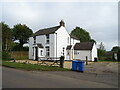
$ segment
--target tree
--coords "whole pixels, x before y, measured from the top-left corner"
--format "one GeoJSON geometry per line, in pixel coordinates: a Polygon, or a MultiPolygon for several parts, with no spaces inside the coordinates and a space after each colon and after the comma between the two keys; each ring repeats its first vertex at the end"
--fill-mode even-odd
{"type": "Polygon", "coordinates": [[[105,50],[104,44],[101,42],[99,45],[99,49],[101,50],[105,50]]]}
{"type": "Polygon", "coordinates": [[[95,42],[96,44],[96,41],[92,39],[91,38],[89,32],[86,31],[86,30],[79,27],[76,27],[76,28],[72,30],[71,35],[73,35],[77,37],[81,42],[95,42]]]}
{"type": "Polygon", "coordinates": [[[10,30],[10,27],[6,24],[3,22],[0,23],[0,24],[2,27],[2,49],[3,51],[7,51],[11,49],[12,40],[13,36],[13,32],[11,28],[10,30]]]}
{"type": "Polygon", "coordinates": [[[20,48],[23,48],[23,45],[28,42],[28,38],[31,37],[29,36],[33,34],[32,30],[24,24],[23,25],[19,24],[15,25],[14,25],[13,29],[14,35],[14,40],[19,40],[19,44],[20,48]]]}
{"type": "Polygon", "coordinates": [[[103,60],[102,59],[104,60],[106,58],[107,54],[105,50],[97,49],[97,52],[99,60],[103,60]]]}
{"type": "Polygon", "coordinates": [[[119,46],[115,46],[110,50],[118,53],[120,51],[120,47],[119,46]]]}

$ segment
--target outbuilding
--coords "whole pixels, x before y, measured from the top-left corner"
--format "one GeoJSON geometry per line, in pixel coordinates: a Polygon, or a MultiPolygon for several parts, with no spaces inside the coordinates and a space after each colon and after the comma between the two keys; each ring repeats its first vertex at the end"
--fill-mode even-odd
{"type": "Polygon", "coordinates": [[[94,61],[95,59],[96,57],[97,59],[97,51],[96,44],[93,42],[82,42],[80,43],[76,43],[74,47],[74,59],[86,60],[86,56],[88,59],[88,61],[94,61]]]}

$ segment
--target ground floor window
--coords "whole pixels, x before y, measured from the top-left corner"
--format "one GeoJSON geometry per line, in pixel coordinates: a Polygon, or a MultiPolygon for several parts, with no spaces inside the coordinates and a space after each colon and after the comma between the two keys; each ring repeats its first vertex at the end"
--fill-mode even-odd
{"type": "Polygon", "coordinates": [[[77,55],[77,51],[75,49],[74,54],[77,55]]]}
{"type": "Polygon", "coordinates": [[[43,50],[41,50],[41,56],[43,56],[43,50]]]}
{"type": "Polygon", "coordinates": [[[50,50],[49,46],[46,46],[46,56],[50,56],[50,50]]]}
{"type": "Polygon", "coordinates": [[[34,56],[34,47],[32,47],[32,52],[33,50],[32,56],[34,56]]]}
{"type": "Polygon", "coordinates": [[[70,55],[70,51],[68,49],[67,51],[67,55],[70,55]]]}

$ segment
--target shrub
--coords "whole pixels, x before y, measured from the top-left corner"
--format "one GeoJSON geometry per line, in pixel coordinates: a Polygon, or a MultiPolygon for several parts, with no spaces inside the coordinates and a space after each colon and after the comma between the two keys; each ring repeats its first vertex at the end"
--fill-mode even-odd
{"type": "Polygon", "coordinates": [[[2,54],[2,60],[10,60],[11,56],[10,55],[7,51],[3,51],[2,54]]]}

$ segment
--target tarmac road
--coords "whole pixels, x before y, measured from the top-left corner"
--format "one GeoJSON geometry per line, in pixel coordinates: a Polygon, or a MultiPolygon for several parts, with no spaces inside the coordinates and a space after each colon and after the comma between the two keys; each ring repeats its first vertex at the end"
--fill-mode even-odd
{"type": "Polygon", "coordinates": [[[2,75],[3,81],[2,85],[3,87],[1,88],[117,88],[117,79],[115,75],[109,76],[111,75],[107,76],[106,75],[103,79],[103,76],[97,76],[94,74],[83,73],[71,71],[40,71],[29,71],[21,70],[10,68],[2,67],[3,72],[2,75]]]}

